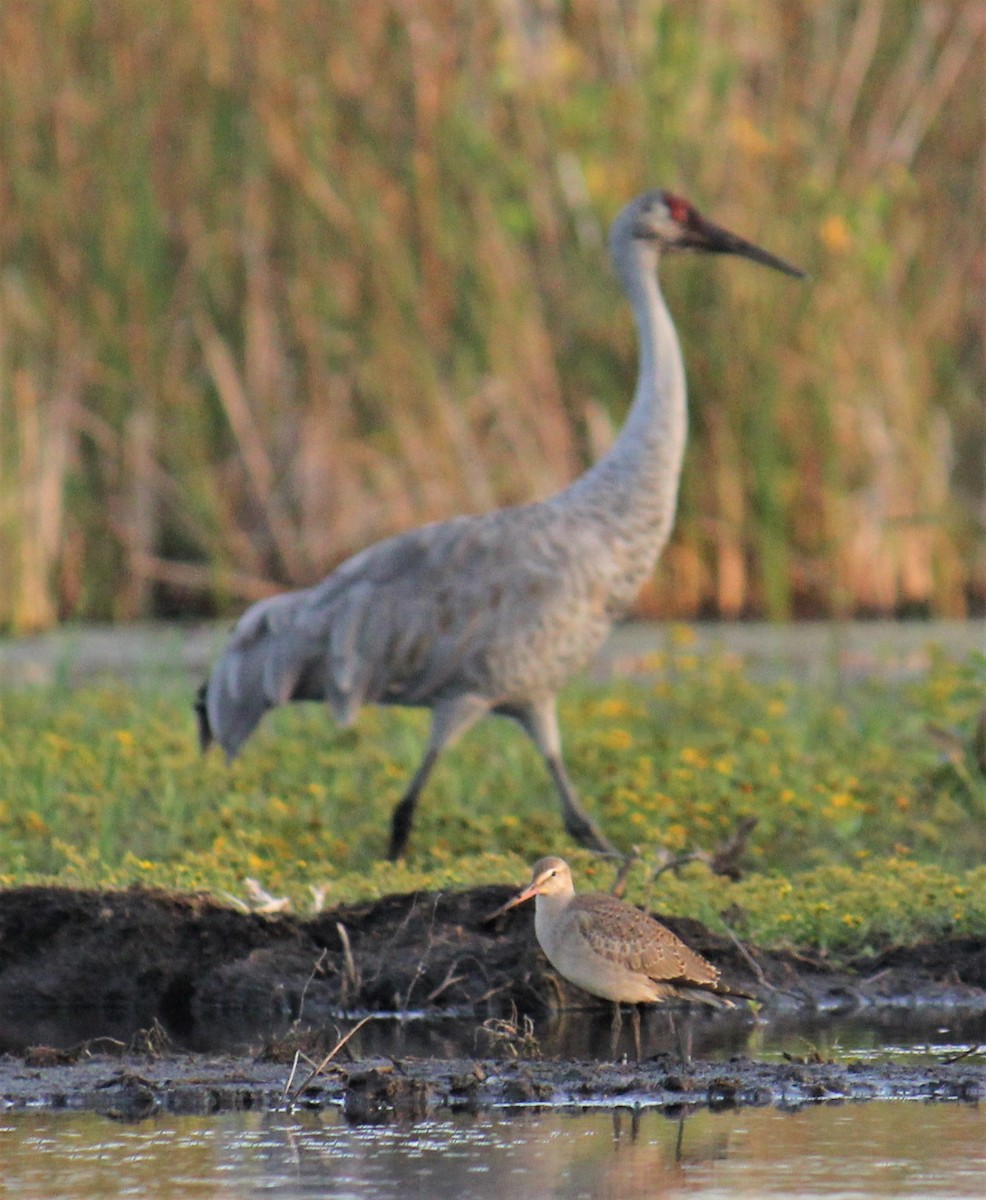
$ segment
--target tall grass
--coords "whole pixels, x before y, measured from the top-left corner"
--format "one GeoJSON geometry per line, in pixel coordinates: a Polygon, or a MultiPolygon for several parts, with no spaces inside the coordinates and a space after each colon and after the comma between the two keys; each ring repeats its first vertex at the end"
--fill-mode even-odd
{"type": "Polygon", "coordinates": [[[986,131],[980,78],[986,11],[980,2],[749,0],[449,4],[441,0],[169,0],[4,0],[0,23],[0,627],[36,629],[67,615],[126,618],[151,611],[233,608],[280,585],[308,582],[367,541],[418,522],[542,496],[565,483],[611,440],[633,384],[633,331],[605,262],[605,225],[622,202],[648,184],[676,186],[718,219],[813,271],[802,288],[740,264],[674,262],[664,278],[685,344],[693,402],[693,435],[677,529],[647,604],[663,615],[929,610],[954,615],[985,599],[982,269],[986,131]]]}

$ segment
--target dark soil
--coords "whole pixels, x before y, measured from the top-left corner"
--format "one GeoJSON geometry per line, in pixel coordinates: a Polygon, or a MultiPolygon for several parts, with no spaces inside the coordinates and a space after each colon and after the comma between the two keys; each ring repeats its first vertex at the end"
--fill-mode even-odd
{"type": "MultiPolygon", "coordinates": [[[[395,896],[310,917],[241,913],[206,897],[141,890],[99,892],[26,887],[0,893],[0,1078],[0,1102],[82,1106],[137,1117],[145,1110],[205,1111],[279,1104],[284,1094],[293,1047],[303,1035],[310,1055],[332,1047],[355,1013],[416,1011],[469,1017],[475,1027],[496,1018],[508,1034],[476,1047],[484,1061],[378,1058],[326,1068],[297,1099],[308,1104],[343,1103],[352,1120],[415,1114],[443,1105],[585,1102],[590,1099],[663,1104],[803,1103],[809,1100],[894,1095],[973,1099],[986,1095],[986,1065],[957,1063],[928,1068],[810,1062],[770,1065],[743,1059],[680,1066],[661,1054],[638,1066],[529,1059],[535,1046],[522,1038],[523,1017],[542,1019],[560,1009],[595,1004],[552,974],[533,937],[531,912],[521,907],[492,922],[488,918],[511,893],[505,886],[454,893],[395,896]],[[239,1057],[214,1057],[235,1046],[239,1057]]],[[[903,948],[837,968],[817,958],[737,947],[693,922],[661,918],[722,969],[725,981],[760,1001],[759,1020],[862,1014],[875,1018],[923,1009],[965,1015],[986,1014],[986,940],[965,938],[903,948]]],[[[706,1019],[696,1049],[717,1036],[718,1025],[706,1019]]]]}

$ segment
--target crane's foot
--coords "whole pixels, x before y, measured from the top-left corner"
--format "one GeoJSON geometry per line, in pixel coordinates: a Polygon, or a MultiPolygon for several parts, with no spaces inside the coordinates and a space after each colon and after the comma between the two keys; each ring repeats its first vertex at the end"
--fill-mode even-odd
{"type": "Polygon", "coordinates": [[[622,859],[627,857],[613,845],[603,834],[596,824],[583,811],[573,812],[569,810],[565,815],[565,825],[566,831],[573,839],[586,848],[608,856],[622,859]]]}
{"type": "Polygon", "coordinates": [[[416,798],[412,796],[404,798],[396,807],[392,815],[391,830],[391,836],[387,856],[391,863],[406,856],[409,839],[413,821],[416,798]]]}

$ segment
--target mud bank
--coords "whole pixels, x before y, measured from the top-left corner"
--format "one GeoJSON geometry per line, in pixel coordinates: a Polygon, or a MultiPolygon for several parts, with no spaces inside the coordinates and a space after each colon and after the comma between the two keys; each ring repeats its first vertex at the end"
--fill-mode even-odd
{"type": "Polygon", "coordinates": [[[353,1124],[420,1120],[443,1110],[480,1112],[491,1108],[600,1106],[678,1110],[773,1106],[791,1110],[808,1104],[890,1099],[977,1103],[986,1098],[986,1064],[943,1064],[932,1067],[854,1062],[765,1064],[742,1058],[723,1063],[681,1063],[664,1056],[637,1065],[536,1061],[379,1059],[343,1067],[331,1066],[307,1083],[307,1070],[292,1076],[286,1065],[193,1055],[117,1060],[97,1055],[71,1066],[0,1059],[0,1107],[96,1112],[121,1120],[140,1120],[162,1113],[206,1115],[227,1111],[341,1108],[353,1124]]]}
{"type": "MultiPolygon", "coordinates": [[[[287,1076],[286,1045],[299,1029],[326,1032],[307,1046],[313,1056],[331,1046],[355,1014],[389,1012],[468,1017],[474,1027],[509,1017],[516,1031],[526,1015],[538,1019],[588,1000],[551,973],[534,940],[531,913],[519,908],[492,922],[488,918],[511,893],[509,887],[483,887],[462,892],[395,896],[306,918],[241,913],[205,897],[140,890],[107,893],[47,888],[19,888],[0,893],[0,1082],[6,1104],[71,1105],[109,1111],[205,1111],[281,1103],[287,1076]],[[99,1038],[113,1038],[117,1057],[105,1057],[99,1038]],[[159,1056],[176,1045],[195,1053],[159,1056]],[[76,1046],[67,1058],[54,1050],[76,1046]],[[263,1053],[283,1061],[255,1061],[263,1053]],[[214,1057],[232,1048],[237,1057],[214,1057]]],[[[427,1058],[375,1059],[364,1043],[364,1061],[337,1066],[313,1083],[304,1103],[343,1104],[356,1120],[363,1095],[369,1115],[446,1105],[530,1103],[785,1104],[891,1095],[977,1099],[985,1093],[986,1068],[977,1062],[926,1067],[809,1063],[762,1064],[741,1058],[680,1068],[660,1054],[634,1068],[576,1061],[588,1052],[579,1042],[558,1051],[564,1061],[528,1061],[528,1048],[515,1038],[506,1048],[518,1061],[495,1061],[496,1041],[475,1044],[479,1065],[437,1045],[427,1058]]],[[[819,959],[737,946],[693,922],[661,918],[720,967],[729,983],[757,997],[759,1022],[864,1014],[876,1020],[925,1008],[956,1017],[986,1014],[986,940],[965,938],[896,949],[836,968],[819,959]]],[[[727,1027],[707,1020],[698,1027],[696,1055],[711,1041],[727,1045],[727,1027]]],[[[599,1006],[600,1027],[609,1028],[605,1006],[599,1006]]],[[[753,1016],[741,1012],[732,1019],[752,1024],[753,1016]]]]}

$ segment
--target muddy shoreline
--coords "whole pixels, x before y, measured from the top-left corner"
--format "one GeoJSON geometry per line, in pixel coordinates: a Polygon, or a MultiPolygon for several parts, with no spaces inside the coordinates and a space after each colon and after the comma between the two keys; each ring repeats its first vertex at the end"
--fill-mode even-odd
{"type": "Polygon", "coordinates": [[[925,1067],[898,1064],[830,1063],[761,1063],[749,1059],[683,1064],[666,1055],[640,1064],[567,1061],[378,1059],[325,1070],[301,1088],[310,1070],[292,1073],[284,1064],[194,1055],[118,1059],[96,1055],[74,1065],[39,1066],[7,1058],[0,1060],[0,1105],[7,1109],[90,1111],[121,1120],[139,1120],[160,1114],[207,1115],[233,1111],[283,1111],[339,1107],[353,1124],[425,1119],[443,1111],[478,1112],[495,1108],[604,1106],[685,1111],[706,1107],[719,1110],[749,1106],[795,1109],[811,1104],[897,1099],[978,1104],[986,1097],[986,1064],[951,1063],[925,1067]]]}
{"type": "MultiPolygon", "coordinates": [[[[512,889],[493,886],[458,892],[394,896],[309,917],[242,913],[203,896],[134,889],[118,892],[23,887],[0,893],[0,1106],[90,1109],[130,1118],[157,1113],[283,1108],[294,1048],[319,1061],[361,1013],[415,1013],[427,1019],[466,1015],[480,1032],[489,1021],[516,1035],[478,1038],[465,1055],[439,1043],[425,1055],[363,1052],[350,1062],[342,1052],[295,1100],[308,1106],[341,1105],[353,1121],[422,1116],[437,1109],[516,1105],[782,1105],[892,1097],[976,1101],[986,1097],[986,1068],[981,1053],[955,1063],[757,1062],[741,1054],[711,1062],[702,1058],[710,1046],[728,1052],[730,1028],[706,1017],[696,1028],[695,1060],[686,1066],[672,1054],[651,1052],[640,1065],[590,1061],[581,1039],[540,1060],[538,1043],[522,1039],[524,1017],[543,1022],[571,1007],[587,1007],[586,997],[553,976],[534,941],[530,913],[520,909],[489,921],[512,889]]],[[[819,958],[740,947],[697,924],[657,914],[720,969],[730,984],[756,996],[759,1010],[732,1018],[748,1024],[860,1015],[877,1022],[924,1010],[944,1019],[986,1015],[986,939],[960,938],[897,949],[836,967],[819,958]]],[[[597,1026],[608,1029],[607,1008],[599,1005],[597,1026]]],[[[305,1077],[299,1066],[292,1088],[305,1077]]]]}

